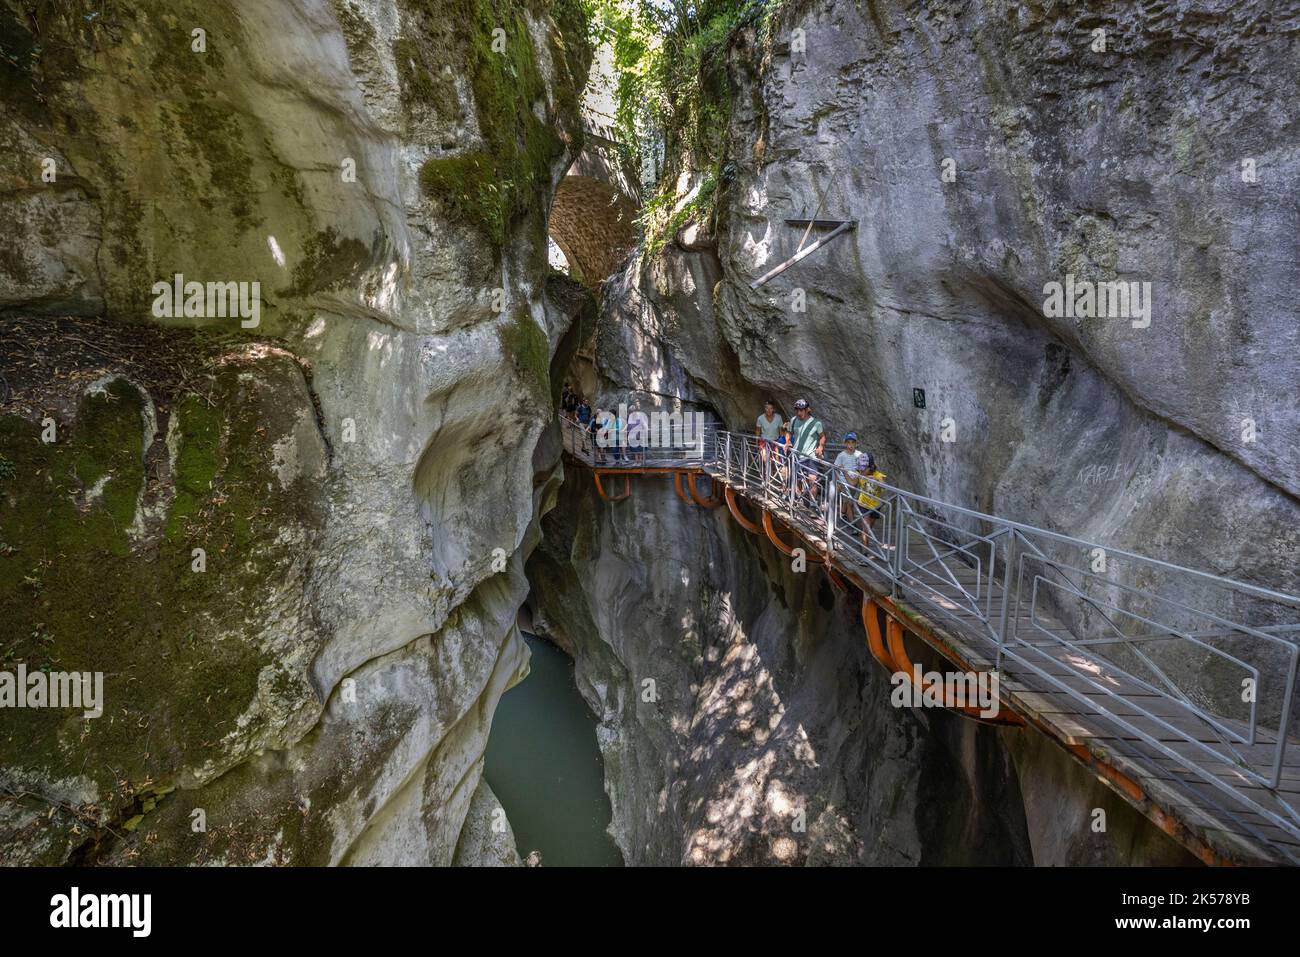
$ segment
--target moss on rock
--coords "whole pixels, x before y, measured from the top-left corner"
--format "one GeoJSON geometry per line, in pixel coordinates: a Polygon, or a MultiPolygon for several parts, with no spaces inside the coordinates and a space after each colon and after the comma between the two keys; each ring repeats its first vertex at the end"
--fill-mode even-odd
{"type": "Polygon", "coordinates": [[[445,214],[457,221],[475,226],[498,248],[504,244],[509,214],[508,194],[498,186],[496,163],[490,154],[475,152],[453,156],[432,158],[421,167],[420,177],[425,193],[439,201],[445,214]]]}
{"type": "MultiPolygon", "coordinates": [[[[448,216],[479,230],[499,253],[511,225],[536,210],[537,199],[550,194],[554,165],[565,154],[566,144],[555,128],[568,129],[580,137],[577,104],[590,56],[583,31],[559,42],[553,89],[547,90],[527,18],[549,15],[549,5],[501,0],[410,0],[426,35],[444,34],[461,62],[453,66],[469,79],[484,149],[475,153],[429,159],[420,173],[426,194],[440,203],[448,216]],[[447,24],[454,24],[455,36],[447,36],[447,24]]],[[[562,29],[576,31],[586,20],[574,3],[560,3],[562,29]]]]}
{"type": "Polygon", "coordinates": [[[354,237],[342,237],[332,225],[311,237],[305,242],[302,259],[293,270],[290,284],[281,291],[287,296],[302,297],[348,284],[357,278],[371,260],[371,252],[362,241],[354,237]]]}
{"type": "Polygon", "coordinates": [[[86,721],[79,710],[23,709],[10,712],[0,736],[0,767],[8,773],[56,780],[82,768],[102,800],[97,812],[107,821],[132,804],[139,791],[175,780],[186,768],[220,767],[268,730],[267,694],[278,700],[273,710],[286,715],[312,700],[304,677],[283,672],[283,659],[265,645],[269,599],[292,573],[294,542],[305,543],[316,520],[313,495],[298,482],[283,488],[274,471],[273,443],[293,433],[300,410],[284,397],[300,374],[289,359],[233,360],[212,371],[215,405],[196,395],[183,396],[176,406],[175,495],[163,534],[155,541],[138,541],[133,528],[138,497],[145,482],[142,411],[145,397],[121,379],[83,397],[75,421],[60,426],[57,442],[43,443],[38,423],[14,415],[0,417],[0,454],[12,464],[12,476],[0,485],[0,611],[8,626],[0,648],[0,667],[104,673],[104,716],[86,721]],[[194,548],[206,552],[206,571],[194,570],[194,548]]]}
{"type": "Polygon", "coordinates": [[[520,308],[499,327],[498,333],[504,353],[511,362],[533,401],[543,408],[549,408],[550,398],[550,361],[549,342],[545,333],[532,318],[527,309],[520,308]]]}
{"type": "Polygon", "coordinates": [[[393,44],[393,55],[398,75],[403,103],[409,108],[424,106],[432,107],[440,115],[444,117],[456,115],[459,111],[459,103],[454,80],[451,75],[427,61],[423,47],[407,37],[401,37],[393,44]]]}

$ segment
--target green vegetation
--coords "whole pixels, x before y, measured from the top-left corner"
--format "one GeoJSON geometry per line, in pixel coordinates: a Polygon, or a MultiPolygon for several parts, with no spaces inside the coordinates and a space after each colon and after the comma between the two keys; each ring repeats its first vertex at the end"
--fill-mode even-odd
{"type": "Polygon", "coordinates": [[[611,43],[617,75],[617,122],[621,140],[641,144],[649,136],[662,136],[670,156],[687,150],[704,163],[719,158],[727,112],[725,90],[719,90],[715,81],[722,78],[722,61],[730,35],[740,25],[759,17],[772,3],[767,0],[587,0],[593,43],[611,43]]]}
{"type": "MultiPolygon", "coordinates": [[[[171,409],[179,439],[173,475],[175,496],[166,515],[144,516],[145,534],[137,526],[137,501],[165,508],[168,502],[145,465],[143,395],[123,378],[81,399],[75,420],[61,424],[55,443],[41,442],[39,423],[16,415],[0,416],[0,458],[5,464],[0,521],[0,603],[7,621],[0,643],[0,668],[23,662],[29,670],[104,671],[105,716],[86,723],[78,711],[29,709],[11,712],[0,735],[0,765],[58,774],[71,767],[92,769],[111,815],[130,806],[139,793],[174,780],[177,771],[228,754],[227,735],[248,739],[259,734],[260,721],[241,728],[237,722],[259,698],[259,679],[297,683],[290,674],[262,675],[275,657],[258,643],[267,584],[292,572],[294,530],[306,535],[316,522],[312,495],[298,484],[284,489],[276,478],[273,445],[296,427],[296,411],[284,396],[299,374],[288,359],[264,360],[253,377],[245,360],[231,359],[211,372],[211,395],[186,394],[171,409]],[[192,548],[206,550],[206,572],[194,571],[192,548]]],[[[307,700],[309,690],[282,694],[281,701],[307,700]]]]}
{"type": "Polygon", "coordinates": [[[578,130],[578,99],[589,61],[582,10],[575,0],[548,3],[537,0],[409,0],[423,16],[422,28],[407,35],[421,35],[421,42],[399,40],[395,52],[403,63],[403,94],[427,95],[445,111],[450,106],[430,71],[432,64],[446,65],[450,52],[453,72],[468,78],[484,148],[481,152],[429,159],[421,172],[422,186],[452,217],[477,227],[498,251],[504,246],[509,227],[533,210],[537,197],[549,193],[554,165],[567,148],[557,129],[578,130]],[[548,93],[525,13],[537,16],[549,14],[561,29],[573,32],[573,37],[562,34],[549,51],[559,74],[567,73],[567,82],[557,82],[555,116],[545,116],[548,93]]]}
{"type": "Polygon", "coordinates": [[[645,203],[639,223],[646,240],[642,253],[653,255],[688,222],[711,217],[718,186],[724,181],[731,92],[726,71],[726,50],[736,30],[749,23],[766,24],[780,0],[586,0],[594,45],[609,42],[614,53],[618,135],[624,142],[636,145],[642,169],[652,169],[659,190],[645,203]],[[696,173],[697,190],[690,201],[677,209],[676,172],[696,173]],[[665,168],[657,167],[662,146],[665,168]]]}
{"type": "Polygon", "coordinates": [[[678,197],[669,190],[661,190],[642,210],[640,221],[644,234],[643,255],[652,257],[674,238],[679,231],[691,222],[710,218],[714,211],[714,201],[721,173],[718,165],[707,171],[694,196],[673,211],[678,197]]]}
{"type": "Polygon", "coordinates": [[[420,176],[422,185],[426,193],[439,199],[446,214],[457,221],[475,223],[499,246],[504,242],[509,213],[508,198],[497,185],[497,166],[492,157],[482,151],[428,160],[421,168],[420,176]]]}
{"type": "Polygon", "coordinates": [[[403,101],[409,105],[420,103],[429,104],[442,115],[453,115],[458,106],[454,81],[448,74],[431,70],[424,62],[419,46],[409,38],[401,37],[393,45],[394,62],[397,68],[403,101]]]}
{"type": "Polygon", "coordinates": [[[551,398],[549,342],[546,335],[525,308],[520,308],[499,329],[500,341],[503,349],[538,405],[544,408],[549,406],[551,398]]]}
{"type": "MultiPolygon", "coordinates": [[[[88,395],[82,401],[79,416],[79,430],[85,438],[73,448],[68,474],[87,491],[98,488],[103,506],[116,529],[123,531],[131,525],[144,476],[141,446],[144,401],[138,390],[122,379],[111,382],[104,392],[88,395]]],[[[115,535],[105,539],[116,554],[126,555],[125,538],[115,535]]]]}

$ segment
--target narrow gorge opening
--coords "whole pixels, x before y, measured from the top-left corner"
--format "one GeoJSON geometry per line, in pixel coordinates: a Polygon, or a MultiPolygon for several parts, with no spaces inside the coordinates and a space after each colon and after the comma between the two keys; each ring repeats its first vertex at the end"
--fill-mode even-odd
{"type": "Polygon", "coordinates": [[[597,742],[597,719],[575,683],[573,660],[557,646],[533,633],[530,615],[522,612],[519,624],[530,652],[529,674],[504,694],[497,706],[485,754],[484,776],[505,812],[521,858],[530,866],[622,866],[623,859],[608,830],[612,810],[605,789],[604,764],[597,742]]]}
{"type": "MultiPolygon", "coordinates": [[[[611,812],[602,754],[597,744],[598,719],[592,708],[599,705],[579,691],[573,649],[564,647],[564,629],[535,628],[533,608],[542,606],[545,581],[529,581],[533,590],[520,614],[519,626],[530,652],[530,673],[502,696],[495,713],[485,755],[484,776],[507,816],[520,856],[530,865],[571,866],[623,866],[623,857],[610,832],[611,812]]],[[[549,369],[553,392],[566,383],[593,394],[600,387],[594,363],[596,299],[636,245],[639,184],[626,147],[612,138],[614,106],[609,87],[608,60],[598,57],[595,83],[590,83],[583,96],[583,147],[555,188],[547,219],[549,296],[569,322],[549,369]]],[[[571,491],[580,477],[566,475],[564,486],[571,491]]]]}
{"type": "MultiPolygon", "coordinates": [[[[1223,848],[1203,831],[1191,838],[1131,775],[1133,767],[1025,708],[998,724],[936,698],[912,715],[896,693],[899,675],[990,677],[995,665],[972,666],[944,628],[965,611],[991,635],[1006,627],[987,607],[1010,588],[992,577],[1012,564],[998,536],[1111,535],[1122,543],[1165,508],[1144,486],[1125,488],[1142,520],[1108,525],[1103,500],[1057,480],[1051,501],[1035,497],[1019,472],[1043,454],[1086,470],[1082,448],[1061,444],[1050,421],[1078,403],[1102,403],[1110,415],[1095,448],[1164,448],[1171,439],[1140,403],[1122,392],[1114,358],[1037,313],[1033,280],[1019,268],[1043,219],[1042,209],[971,212],[971,192],[1014,196],[1015,165],[993,170],[944,155],[962,138],[949,128],[942,148],[872,97],[843,96],[812,82],[823,57],[852,89],[877,90],[870,40],[911,31],[831,2],[816,16],[800,5],[711,2],[666,10],[611,2],[604,7],[618,65],[609,122],[558,185],[549,231],[570,276],[600,295],[556,349],[551,383],[577,391],[585,414],[561,403],[564,482],[544,497],[540,541],[526,565],[541,628],[574,658],[578,685],[599,716],[616,840],[635,863],[759,863],[1024,864],[1219,861],[1223,848]],[[644,467],[643,453],[592,448],[591,421],[625,434],[633,411],[705,414],[742,449],[768,399],[779,417],[802,422],[807,399],[827,444],[796,451],[821,463],[766,471],[762,446],[730,459],[719,438],[704,465],[644,467]],[[842,474],[857,475],[855,443],[882,464],[877,497],[839,491],[842,474]],[[977,250],[989,235],[1004,236],[1004,262],[967,254],[942,238],[960,233],[977,250]],[[954,584],[918,613],[927,578],[954,584]],[[855,562],[887,576],[884,587],[853,571],[855,562]],[[891,636],[878,655],[867,622],[891,636]],[[853,530],[837,540],[832,514],[853,530]],[[898,179],[913,160],[927,171],[898,179]]],[[[1026,550],[1055,588],[1072,588],[1084,611],[1036,598],[1040,625],[1088,636],[1068,649],[1066,667],[1137,687],[1201,683],[1177,656],[1104,658],[1095,602],[1035,540],[1026,550]]],[[[1087,245],[1095,236],[1064,216],[1062,243],[1087,245]]],[[[1093,706],[1075,688],[1043,709],[1093,706]]],[[[1285,725],[1288,713],[1273,682],[1270,720],[1285,725]]],[[[1150,589],[1152,563],[1132,579],[1150,589]]],[[[909,51],[925,74],[925,50],[909,51]]],[[[1259,621],[1284,621],[1276,606],[1259,621]]]]}

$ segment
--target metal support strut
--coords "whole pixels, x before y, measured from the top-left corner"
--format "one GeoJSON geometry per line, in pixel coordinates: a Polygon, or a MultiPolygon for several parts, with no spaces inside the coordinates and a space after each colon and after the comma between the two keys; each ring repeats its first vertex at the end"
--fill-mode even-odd
{"type": "MultiPolygon", "coordinates": [[[[786,545],[775,531],[769,509],[764,509],[762,516],[763,528],[771,542],[784,554],[788,556],[793,555],[794,547],[786,545]]],[[[824,560],[816,554],[814,549],[803,549],[807,563],[812,564],[821,564],[824,560]]]]}
{"type": "MultiPolygon", "coordinates": [[[[902,674],[909,684],[916,684],[914,674],[917,669],[907,653],[904,643],[904,626],[891,615],[886,614],[886,638],[882,641],[876,603],[864,595],[862,615],[868,638],[868,646],[874,658],[894,674],[902,674]]],[[[979,707],[951,700],[942,682],[927,682],[922,673],[920,689],[923,694],[939,698],[942,707],[985,724],[1022,727],[1025,722],[1017,715],[1004,709],[999,698],[999,715],[986,717],[979,707]]]]}
{"type": "Polygon", "coordinates": [[[691,497],[697,505],[707,508],[717,508],[722,502],[722,495],[719,488],[721,484],[716,479],[711,479],[712,490],[710,495],[707,499],[700,495],[697,486],[698,473],[692,471],[687,474],[687,482],[691,497]]]}
{"type": "Polygon", "coordinates": [[[622,501],[630,497],[631,493],[630,475],[623,473],[625,488],[623,494],[611,497],[604,488],[602,482],[602,470],[593,470],[593,475],[596,488],[599,494],[604,501],[612,503],[622,501]]]}
{"type": "Polygon", "coordinates": [[[681,471],[674,471],[674,489],[675,493],[680,500],[687,505],[691,505],[692,501],[688,496],[683,486],[683,477],[684,473],[681,471]]]}
{"type": "Polygon", "coordinates": [[[734,489],[729,485],[724,485],[724,497],[732,516],[741,527],[752,533],[758,534],[762,531],[759,525],[747,519],[741,511],[737,501],[734,489]]]}

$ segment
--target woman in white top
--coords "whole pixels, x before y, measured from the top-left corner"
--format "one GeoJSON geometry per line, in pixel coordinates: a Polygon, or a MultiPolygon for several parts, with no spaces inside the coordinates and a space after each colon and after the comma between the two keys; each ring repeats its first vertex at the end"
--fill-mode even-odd
{"type": "Polygon", "coordinates": [[[760,414],[756,420],[756,434],[760,440],[758,444],[761,462],[765,471],[769,457],[769,448],[778,442],[784,421],[781,415],[776,412],[774,402],[769,398],[764,405],[764,412],[760,414]]]}

